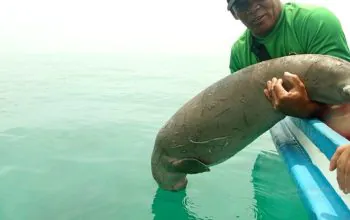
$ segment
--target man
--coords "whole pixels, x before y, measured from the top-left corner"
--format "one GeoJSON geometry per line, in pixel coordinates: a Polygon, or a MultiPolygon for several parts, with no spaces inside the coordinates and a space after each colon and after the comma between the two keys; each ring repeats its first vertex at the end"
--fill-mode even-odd
{"type": "MultiPolygon", "coordinates": [[[[227,0],[228,4],[227,8],[236,20],[239,20],[248,28],[243,34],[233,45],[231,50],[230,65],[231,74],[241,69],[264,60],[295,54],[323,54],[338,57],[350,62],[350,53],[345,36],[340,23],[336,16],[324,7],[312,6],[305,6],[294,3],[290,3],[282,4],[280,0],[227,0]]],[[[276,109],[287,115],[304,118],[309,118],[313,117],[324,118],[325,114],[331,111],[331,106],[311,101],[308,96],[304,85],[297,75],[290,73],[286,73],[282,79],[274,78],[267,82],[266,88],[264,91],[265,95],[276,109]],[[282,86],[283,81],[289,81],[293,86],[291,90],[287,91],[282,86]]],[[[338,182],[341,187],[349,182],[344,183],[339,180],[350,174],[350,167],[345,169],[345,164],[334,162],[335,158],[331,164],[330,170],[340,167],[347,171],[342,173],[338,173],[338,182]]],[[[350,161],[350,149],[348,156],[350,161]]]]}

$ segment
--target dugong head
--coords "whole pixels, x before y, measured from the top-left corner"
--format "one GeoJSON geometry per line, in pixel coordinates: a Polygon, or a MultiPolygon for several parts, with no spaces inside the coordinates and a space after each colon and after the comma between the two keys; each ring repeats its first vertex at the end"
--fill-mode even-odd
{"type": "Polygon", "coordinates": [[[188,182],[185,173],[173,172],[167,170],[166,167],[161,164],[155,165],[152,164],[152,173],[153,177],[156,181],[159,187],[165,190],[174,191],[178,191],[186,188],[188,182]]]}
{"type": "Polygon", "coordinates": [[[168,154],[166,147],[158,145],[157,141],[152,154],[151,162],[152,172],[153,177],[161,188],[165,190],[178,191],[186,188],[188,182],[186,176],[188,174],[194,174],[199,173],[206,172],[210,171],[209,167],[200,161],[195,158],[176,158],[168,154]]]}
{"type": "Polygon", "coordinates": [[[192,158],[188,158],[178,159],[172,158],[163,154],[154,153],[152,156],[152,174],[154,178],[160,187],[166,190],[174,191],[178,191],[186,188],[188,181],[186,177],[187,174],[194,174],[199,173],[206,172],[210,171],[209,167],[200,161],[196,159],[192,158]]]}

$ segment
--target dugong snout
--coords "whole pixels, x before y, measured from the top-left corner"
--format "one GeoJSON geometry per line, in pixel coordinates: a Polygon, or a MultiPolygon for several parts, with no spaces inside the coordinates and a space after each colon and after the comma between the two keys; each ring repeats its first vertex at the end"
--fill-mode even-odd
{"type": "Polygon", "coordinates": [[[209,172],[210,170],[208,166],[196,159],[191,158],[177,159],[171,158],[165,155],[161,155],[156,159],[152,158],[152,174],[154,178],[160,187],[166,190],[174,191],[178,191],[186,188],[188,181],[186,177],[187,174],[193,174],[205,172],[209,172]]]}
{"type": "Polygon", "coordinates": [[[206,172],[210,171],[209,167],[205,164],[198,160],[194,158],[178,158],[170,157],[166,151],[162,146],[157,145],[157,141],[152,156],[152,173],[153,177],[161,188],[171,191],[178,191],[186,188],[188,181],[186,177],[187,174],[194,174],[199,173],[206,172]]]}
{"type": "Polygon", "coordinates": [[[160,188],[171,191],[178,191],[183,189],[186,188],[187,184],[188,180],[187,182],[186,174],[182,173],[176,173],[167,171],[164,166],[160,166],[156,167],[152,167],[152,174],[154,178],[158,184],[160,188]]]}
{"type": "Polygon", "coordinates": [[[158,149],[153,153],[152,158],[152,173],[153,177],[161,188],[171,191],[177,191],[186,188],[188,182],[185,173],[173,172],[168,170],[169,165],[168,161],[168,157],[164,158],[161,150],[158,149]]]}

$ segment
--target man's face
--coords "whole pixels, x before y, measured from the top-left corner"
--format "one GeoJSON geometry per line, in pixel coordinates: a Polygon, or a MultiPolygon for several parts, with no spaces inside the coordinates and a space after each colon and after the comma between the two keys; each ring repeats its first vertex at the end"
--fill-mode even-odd
{"type": "Polygon", "coordinates": [[[241,20],[246,27],[251,30],[254,35],[259,36],[263,36],[268,34],[272,29],[276,23],[280,14],[281,10],[281,4],[280,0],[236,0],[231,9],[231,12],[235,18],[241,20]]]}

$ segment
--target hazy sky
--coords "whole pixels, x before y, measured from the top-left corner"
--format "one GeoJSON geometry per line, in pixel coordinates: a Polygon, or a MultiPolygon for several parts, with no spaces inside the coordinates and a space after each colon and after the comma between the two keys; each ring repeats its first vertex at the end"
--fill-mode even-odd
{"type": "MultiPolygon", "coordinates": [[[[227,53],[232,43],[244,30],[244,26],[238,21],[234,20],[231,14],[226,9],[226,0],[178,0],[174,1],[160,0],[136,0],[132,1],[124,0],[61,0],[57,1],[47,0],[11,0],[2,2],[0,8],[0,47],[2,53],[13,52],[58,52],[62,51],[69,52],[141,52],[145,53],[152,52],[199,53],[227,53]]],[[[348,36],[350,36],[345,19],[346,13],[345,0],[326,0],[310,1],[293,0],[297,2],[309,2],[329,6],[332,11],[336,12],[341,21],[348,36]]]]}

